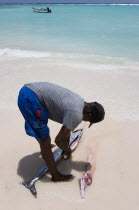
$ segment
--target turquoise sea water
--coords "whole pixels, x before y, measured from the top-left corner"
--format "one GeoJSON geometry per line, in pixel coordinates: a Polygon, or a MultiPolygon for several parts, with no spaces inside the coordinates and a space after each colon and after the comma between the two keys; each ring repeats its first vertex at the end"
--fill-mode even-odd
{"type": "Polygon", "coordinates": [[[139,6],[116,6],[76,5],[49,5],[52,10],[52,14],[41,14],[32,12],[32,7],[46,7],[46,5],[0,5],[0,73],[1,77],[0,84],[1,84],[0,93],[1,97],[0,102],[0,107],[17,107],[16,102],[19,88],[26,83],[36,81],[48,81],[59,84],[75,91],[85,97],[87,101],[95,100],[105,105],[107,115],[115,119],[130,120],[139,120],[139,93],[138,89],[139,85],[139,23],[139,6]]]}
{"type": "Polygon", "coordinates": [[[41,14],[32,12],[32,7],[45,7],[48,5],[0,5],[0,56],[13,55],[21,57],[40,56],[49,56],[55,53],[54,56],[59,55],[65,56],[70,55],[77,55],[89,59],[89,56],[99,56],[120,57],[129,60],[138,61],[139,57],[139,6],[117,6],[113,5],[109,6],[83,5],[49,5],[53,12],[50,14],[41,14]]]}

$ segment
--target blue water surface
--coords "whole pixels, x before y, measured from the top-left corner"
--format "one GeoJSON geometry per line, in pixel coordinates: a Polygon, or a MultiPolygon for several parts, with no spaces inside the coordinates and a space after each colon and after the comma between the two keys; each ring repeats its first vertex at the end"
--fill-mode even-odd
{"type": "Polygon", "coordinates": [[[52,10],[52,14],[42,14],[33,12],[32,7],[46,7],[47,5],[0,5],[0,49],[10,48],[11,49],[30,50],[50,52],[72,53],[104,55],[109,56],[124,57],[137,60],[139,59],[139,6],[136,5],[132,6],[123,6],[91,5],[49,5],[52,10]]]}

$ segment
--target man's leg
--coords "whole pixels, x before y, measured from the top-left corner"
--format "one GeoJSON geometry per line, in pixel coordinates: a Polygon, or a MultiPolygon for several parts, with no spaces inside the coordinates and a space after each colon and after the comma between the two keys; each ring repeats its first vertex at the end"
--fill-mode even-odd
{"type": "MultiPolygon", "coordinates": [[[[51,149],[57,145],[55,144],[51,144],[51,149]]],[[[40,143],[40,139],[38,138],[35,139],[38,141],[39,145],[40,143]]]]}
{"type": "Polygon", "coordinates": [[[73,176],[71,175],[64,175],[59,172],[56,167],[56,164],[54,159],[53,154],[51,150],[51,139],[49,138],[45,138],[47,139],[37,139],[40,145],[41,153],[42,157],[46,163],[49,169],[52,176],[52,181],[68,181],[73,179],[73,176]]]}
{"type": "Polygon", "coordinates": [[[48,167],[52,176],[52,180],[55,181],[67,181],[71,179],[73,175],[63,175],[57,170],[52,151],[51,150],[51,140],[49,136],[49,129],[47,125],[48,121],[48,115],[47,113],[41,105],[37,97],[29,88],[23,87],[20,92],[19,94],[18,101],[18,105],[21,112],[26,121],[25,126],[26,133],[31,136],[37,138],[40,144],[41,152],[42,156],[48,167]]]}

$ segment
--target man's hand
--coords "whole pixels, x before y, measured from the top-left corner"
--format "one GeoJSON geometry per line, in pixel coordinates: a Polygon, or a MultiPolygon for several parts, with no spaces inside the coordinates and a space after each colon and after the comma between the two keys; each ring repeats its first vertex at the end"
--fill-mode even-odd
{"type": "Polygon", "coordinates": [[[71,149],[68,151],[64,151],[62,152],[62,156],[64,160],[70,159],[71,155],[71,151],[72,153],[71,149]]]}
{"type": "Polygon", "coordinates": [[[64,126],[63,125],[60,131],[56,137],[55,142],[59,148],[61,148],[63,151],[62,155],[64,159],[69,159],[71,155],[71,150],[69,146],[69,140],[71,131],[67,128],[64,126]]]}

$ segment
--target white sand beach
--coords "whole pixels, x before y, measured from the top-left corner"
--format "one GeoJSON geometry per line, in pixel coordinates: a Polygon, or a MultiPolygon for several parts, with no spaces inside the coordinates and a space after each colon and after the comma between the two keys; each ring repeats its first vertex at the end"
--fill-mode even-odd
{"type": "MultiPolygon", "coordinates": [[[[139,175],[139,136],[138,132],[139,122],[139,72],[131,68],[118,70],[106,68],[95,66],[92,68],[83,66],[77,67],[69,65],[56,60],[54,64],[43,58],[34,59],[7,58],[1,57],[0,64],[1,68],[0,87],[0,93],[1,97],[0,102],[0,122],[1,128],[0,167],[1,171],[0,184],[0,199],[1,209],[6,210],[27,210],[31,209],[36,210],[48,209],[65,210],[105,210],[138,210],[139,206],[139,183],[138,179],[139,175]],[[92,101],[98,101],[104,105],[106,112],[106,117],[104,121],[95,125],[88,129],[88,123],[82,123],[78,128],[84,128],[84,133],[77,149],[73,154],[71,159],[58,164],[59,170],[64,173],[72,173],[75,177],[72,182],[51,183],[49,174],[36,183],[36,188],[39,196],[35,199],[26,188],[19,183],[25,180],[29,180],[44,163],[41,158],[39,146],[35,139],[26,135],[24,129],[24,120],[16,104],[19,89],[26,83],[35,81],[47,81],[61,85],[74,91],[81,95],[87,102],[92,101]],[[96,168],[91,186],[87,188],[85,200],[80,197],[79,186],[79,181],[85,169],[85,163],[87,159],[87,152],[90,147],[93,151],[96,147],[96,168]]],[[[49,124],[52,141],[52,143],[61,126],[51,121],[49,124]]]]}

